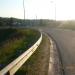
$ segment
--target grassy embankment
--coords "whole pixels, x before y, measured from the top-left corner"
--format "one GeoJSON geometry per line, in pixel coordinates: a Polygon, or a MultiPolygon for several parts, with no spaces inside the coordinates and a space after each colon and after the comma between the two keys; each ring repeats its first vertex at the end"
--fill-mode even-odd
{"type": "Polygon", "coordinates": [[[50,44],[49,39],[45,36],[43,36],[43,39],[40,45],[33,55],[29,58],[31,59],[28,59],[26,63],[19,69],[15,75],[47,75],[48,71],[48,65],[49,67],[48,63],[49,64],[50,50],[50,44]]]}
{"type": "Polygon", "coordinates": [[[62,26],[60,26],[60,28],[65,29],[75,30],[75,21],[64,21],[66,22],[62,22],[62,26]]]}
{"type": "Polygon", "coordinates": [[[32,46],[32,43],[33,45],[40,36],[39,32],[35,31],[37,30],[27,29],[0,29],[0,69],[1,69],[11,62],[26,50],[31,46],[32,46]]]}

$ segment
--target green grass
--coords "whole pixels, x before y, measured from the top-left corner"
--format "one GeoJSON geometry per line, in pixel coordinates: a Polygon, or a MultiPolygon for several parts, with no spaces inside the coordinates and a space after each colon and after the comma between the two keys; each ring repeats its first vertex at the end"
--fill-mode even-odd
{"type": "Polygon", "coordinates": [[[2,45],[2,42],[6,41],[8,39],[14,35],[15,33],[16,35],[16,29],[0,29],[0,45],[2,45]]]}
{"type": "Polygon", "coordinates": [[[34,44],[36,41],[40,36],[39,32],[35,30],[29,29],[4,29],[2,30],[3,29],[0,30],[1,35],[0,40],[1,40],[0,43],[0,69],[1,69],[11,62],[15,59],[21,54],[34,44]],[[1,33],[2,32],[3,30],[3,33],[1,33]]]}

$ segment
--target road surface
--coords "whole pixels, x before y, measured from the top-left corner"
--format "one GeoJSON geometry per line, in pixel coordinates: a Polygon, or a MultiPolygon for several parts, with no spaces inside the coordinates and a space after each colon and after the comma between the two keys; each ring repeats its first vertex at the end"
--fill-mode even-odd
{"type": "Polygon", "coordinates": [[[51,35],[56,42],[56,43],[58,46],[61,57],[62,61],[63,67],[60,68],[64,69],[64,75],[75,75],[75,31],[68,30],[56,29],[52,29],[46,28],[42,30],[44,30],[44,31],[51,35]]]}

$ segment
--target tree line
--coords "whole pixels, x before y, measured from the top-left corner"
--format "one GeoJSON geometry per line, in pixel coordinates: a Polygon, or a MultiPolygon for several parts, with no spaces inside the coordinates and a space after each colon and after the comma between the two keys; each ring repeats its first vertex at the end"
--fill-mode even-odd
{"type": "Polygon", "coordinates": [[[53,20],[43,19],[36,19],[38,20],[34,19],[32,20],[28,19],[24,20],[25,19],[19,19],[11,17],[12,18],[6,18],[0,17],[0,27],[11,26],[9,27],[17,26],[15,27],[21,26],[25,26],[26,27],[31,26],[29,27],[34,26],[49,26],[54,27],[58,25],[59,24],[61,23],[59,22],[57,22],[53,20]]]}

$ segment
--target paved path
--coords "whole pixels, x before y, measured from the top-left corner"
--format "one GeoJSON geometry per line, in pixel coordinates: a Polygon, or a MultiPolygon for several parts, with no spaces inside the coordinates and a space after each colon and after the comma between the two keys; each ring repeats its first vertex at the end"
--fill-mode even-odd
{"type": "Polygon", "coordinates": [[[43,29],[43,30],[48,33],[53,37],[57,44],[59,48],[60,54],[62,59],[63,67],[62,68],[64,69],[65,73],[64,75],[75,75],[75,31],[68,30],[56,29],[52,29],[47,28],[43,29]]]}

